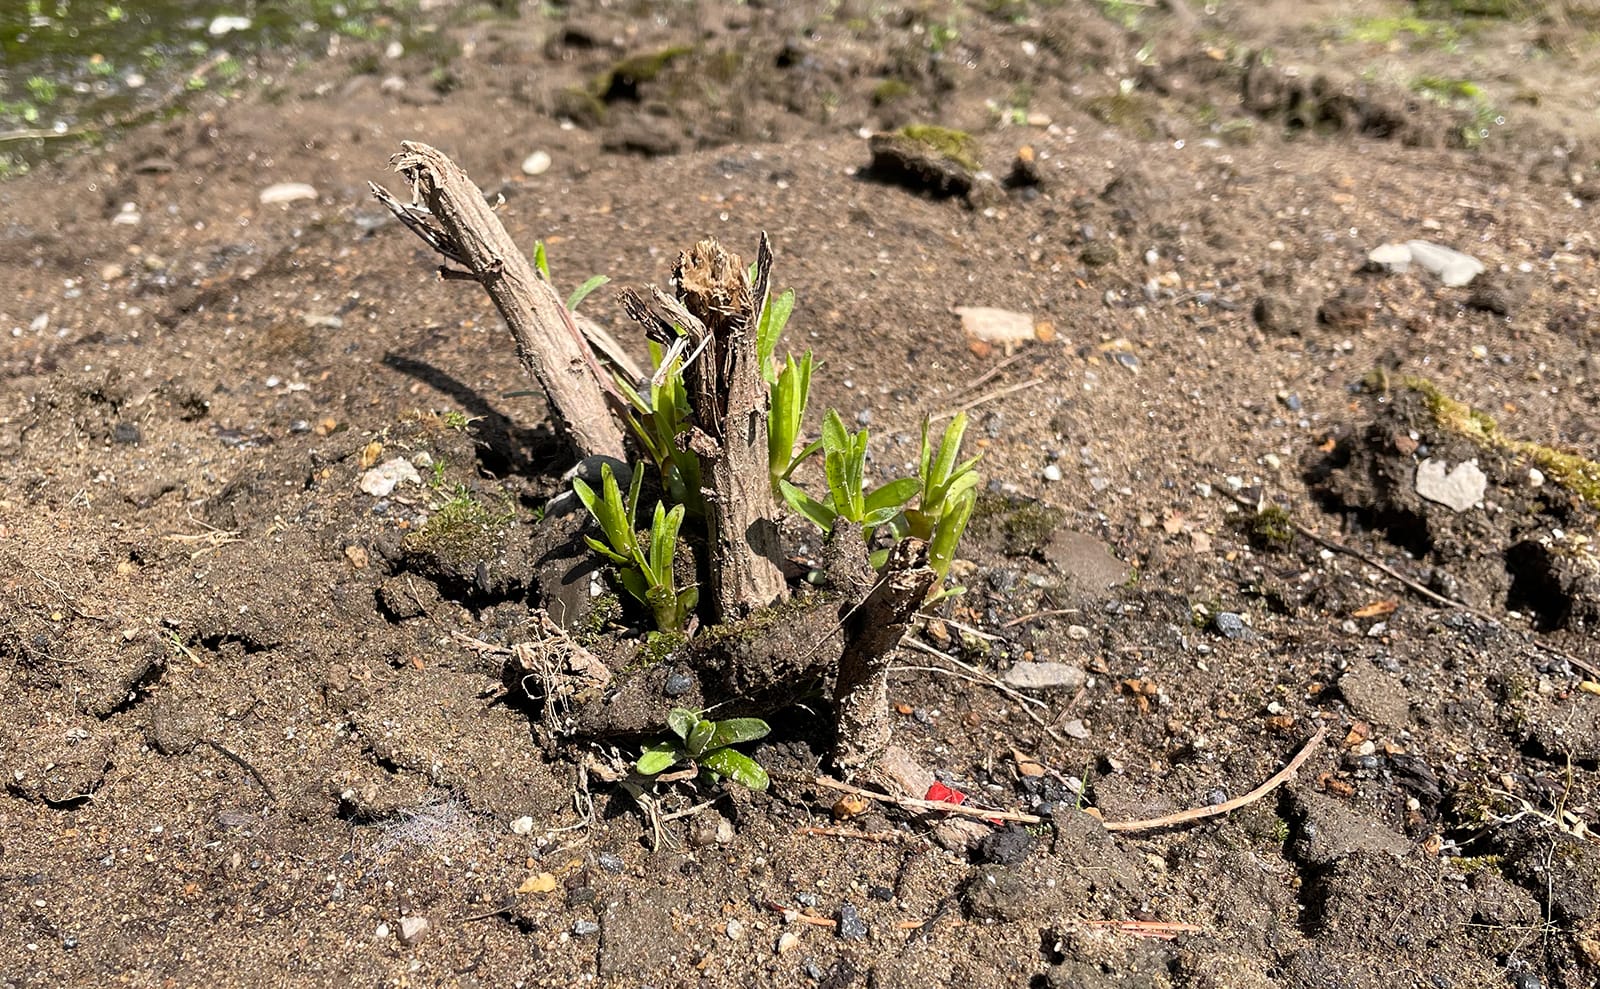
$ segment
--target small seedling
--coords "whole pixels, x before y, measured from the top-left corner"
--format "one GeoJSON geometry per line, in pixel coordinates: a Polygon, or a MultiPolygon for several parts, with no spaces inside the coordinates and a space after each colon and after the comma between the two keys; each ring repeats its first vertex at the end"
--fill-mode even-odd
{"type": "Polygon", "coordinates": [[[922,483],[916,478],[903,478],[886,483],[868,492],[865,485],[865,465],[868,437],[866,428],[854,434],[849,433],[837,411],[830,409],[824,421],[821,440],[828,494],[820,502],[789,481],[779,481],[786,504],[827,532],[831,532],[838,518],[858,524],[869,531],[894,519],[905,504],[915,497],[922,483]]]}
{"type": "Polygon", "coordinates": [[[922,485],[918,507],[904,512],[906,534],[927,541],[929,545],[929,563],[938,576],[932,594],[940,598],[962,592],[960,588],[940,591],[954,558],[954,552],[975,508],[980,475],[974,469],[982,454],[957,463],[967,423],[966,413],[959,413],[946,428],[935,452],[930,441],[930,421],[924,420],[918,478],[922,485]]]}
{"type": "Polygon", "coordinates": [[[646,776],[655,776],[679,763],[690,762],[718,777],[726,777],[752,790],[763,791],[769,786],[769,777],[765,770],[751,758],[735,750],[732,746],[759,739],[767,735],[770,729],[766,722],[756,718],[735,718],[718,721],[706,720],[700,713],[676,707],[668,715],[668,725],[677,737],[648,746],[636,763],[637,772],[646,776]]]}
{"type": "Polygon", "coordinates": [[[622,376],[614,374],[614,381],[633,409],[625,419],[659,473],[663,490],[672,504],[685,506],[691,515],[698,518],[704,515],[700,462],[697,454],[679,442],[679,437],[689,430],[690,404],[683,380],[681,358],[667,356],[659,344],[651,341],[650,349],[654,373],[648,382],[642,382],[636,387],[622,376]]]}
{"type": "Polygon", "coordinates": [[[643,475],[642,469],[635,468],[626,502],[609,465],[602,466],[602,488],[598,498],[592,488],[580,479],[574,479],[574,491],[600,527],[605,540],[585,536],[587,544],[617,567],[618,580],[629,594],[649,608],[661,632],[680,632],[685,629],[698,601],[697,587],[676,588],[674,565],[677,541],[686,510],[682,504],[669,508],[658,502],[652,519],[648,544],[641,546],[635,527],[643,475]]]}

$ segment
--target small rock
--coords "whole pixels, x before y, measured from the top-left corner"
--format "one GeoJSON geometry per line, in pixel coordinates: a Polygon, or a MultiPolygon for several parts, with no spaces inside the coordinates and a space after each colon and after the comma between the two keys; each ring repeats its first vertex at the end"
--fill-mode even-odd
{"type": "Polygon", "coordinates": [[[744,927],[743,922],[736,918],[728,921],[724,931],[729,940],[737,941],[742,938],[744,931],[744,927]]]}
{"type": "Polygon", "coordinates": [[[800,940],[800,936],[792,931],[786,931],[781,934],[776,943],[775,949],[777,953],[781,954],[789,952],[798,947],[800,940]]]}
{"type": "Polygon", "coordinates": [[[407,916],[401,918],[399,922],[399,935],[402,942],[409,944],[416,943],[425,935],[429,928],[429,922],[425,917],[407,916]]]}
{"type": "Polygon", "coordinates": [[[997,865],[987,865],[980,868],[962,889],[962,898],[967,914],[976,919],[1015,922],[1027,916],[1029,902],[1036,898],[1021,877],[1012,869],[997,865]]]}
{"type": "Polygon", "coordinates": [[[667,676],[663,688],[666,695],[674,698],[682,696],[688,693],[693,689],[694,681],[689,675],[681,671],[673,671],[667,676]]]}
{"type": "Polygon", "coordinates": [[[1062,480],[1063,475],[1059,466],[1055,464],[1046,465],[1041,473],[1044,480],[1052,482],[1056,482],[1062,480]]]}
{"type": "Polygon", "coordinates": [[[574,923],[572,930],[573,934],[577,936],[589,936],[598,932],[600,928],[598,923],[588,920],[579,920],[574,923]]]}
{"type": "Polygon", "coordinates": [[[374,931],[374,936],[379,939],[384,939],[388,937],[390,933],[390,926],[386,923],[379,923],[374,931]]]}
{"type": "Polygon", "coordinates": [[[1458,287],[1466,285],[1485,270],[1483,263],[1470,256],[1446,247],[1422,240],[1411,240],[1404,245],[1409,249],[1412,261],[1440,278],[1441,282],[1448,287],[1458,287]]]}
{"type": "Polygon", "coordinates": [[[103,265],[99,272],[100,280],[107,282],[112,282],[121,279],[124,275],[126,270],[124,266],[114,262],[103,265]]]}
{"type": "Polygon", "coordinates": [[[1002,679],[1010,686],[1027,690],[1050,689],[1055,688],[1076,689],[1084,684],[1085,674],[1081,668],[1068,664],[1049,662],[1022,662],[1016,664],[1003,675],[1002,679]]]}
{"type": "Polygon", "coordinates": [[[841,906],[836,915],[837,926],[836,931],[837,937],[843,940],[857,940],[864,939],[867,934],[867,927],[858,910],[853,904],[846,903],[841,906]]]}
{"type": "Polygon", "coordinates": [[[600,852],[597,857],[597,862],[600,868],[609,873],[616,874],[623,871],[624,863],[620,856],[610,852],[600,852]]]}
{"type": "Polygon", "coordinates": [[[1527,476],[1530,486],[1537,488],[1542,486],[1545,483],[1546,477],[1542,471],[1536,467],[1530,467],[1527,476]]]}
{"type": "Polygon", "coordinates": [[[978,842],[976,853],[979,860],[985,864],[1006,865],[1014,865],[1026,859],[1033,851],[1035,840],[1023,827],[1011,825],[1000,830],[992,832],[978,842]]]}
{"type": "Polygon", "coordinates": [[[283,204],[307,199],[314,200],[318,198],[318,192],[315,187],[305,183],[287,182],[270,185],[258,193],[258,202],[263,205],[283,204]]]}
{"type": "Polygon", "coordinates": [[[1401,243],[1384,243],[1368,252],[1368,260],[1373,266],[1398,274],[1402,274],[1408,271],[1413,259],[1410,247],[1401,243]]]}
{"type": "Polygon", "coordinates": [[[369,495],[380,498],[389,496],[400,483],[409,482],[420,485],[424,482],[416,469],[406,458],[395,458],[364,473],[359,482],[360,490],[369,495]]]}
{"type": "Polygon", "coordinates": [[[221,15],[213,18],[208,25],[207,33],[214,37],[219,37],[235,31],[241,31],[248,30],[252,25],[252,21],[249,17],[233,15],[221,15]]]}
{"type": "Polygon", "coordinates": [[[1115,262],[1118,257],[1117,247],[1107,241],[1097,240],[1086,244],[1080,253],[1080,260],[1088,267],[1101,267],[1115,262]]]}
{"type": "Polygon", "coordinates": [[[524,835],[531,833],[534,823],[532,817],[528,816],[523,816],[513,820],[510,824],[510,829],[513,834],[524,835]]]}
{"type": "Polygon", "coordinates": [[[1257,634],[1245,624],[1241,616],[1235,613],[1223,611],[1216,614],[1213,618],[1212,623],[1215,630],[1225,638],[1238,641],[1249,641],[1257,638],[1257,634]]]}
{"type": "Polygon", "coordinates": [[[521,169],[524,174],[531,176],[536,176],[542,174],[548,170],[552,162],[551,156],[547,152],[540,150],[532,153],[525,158],[521,164],[521,169]]]}
{"type": "Polygon", "coordinates": [[[142,441],[142,433],[137,424],[128,422],[119,422],[113,427],[112,435],[113,441],[120,444],[137,445],[142,441]]]}
{"type": "Polygon", "coordinates": [[[1035,326],[1031,314],[984,306],[956,306],[952,311],[960,317],[963,330],[969,341],[998,345],[1008,350],[1016,345],[1036,339],[1035,326]]]}
{"type": "Polygon", "coordinates": [[[1416,466],[1415,489],[1421,497],[1446,506],[1458,513],[1466,512],[1482,501],[1488,480],[1474,459],[1457,464],[1453,469],[1448,469],[1444,461],[1429,458],[1416,466]]]}

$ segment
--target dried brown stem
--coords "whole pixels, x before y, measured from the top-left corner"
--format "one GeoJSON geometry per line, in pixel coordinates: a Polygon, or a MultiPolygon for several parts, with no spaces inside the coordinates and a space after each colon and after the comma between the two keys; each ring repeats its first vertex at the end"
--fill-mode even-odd
{"type": "Polygon", "coordinates": [[[624,435],[608,404],[617,399],[610,380],[561,299],[528,262],[472,180],[450,158],[428,145],[407,141],[390,163],[412,183],[413,201],[405,205],[376,183],[370,186],[374,196],[422,240],[458,269],[442,269],[445,276],[475,280],[485,289],[514,336],[520,362],[546,394],[558,429],[568,437],[579,456],[624,457],[624,435]]]}

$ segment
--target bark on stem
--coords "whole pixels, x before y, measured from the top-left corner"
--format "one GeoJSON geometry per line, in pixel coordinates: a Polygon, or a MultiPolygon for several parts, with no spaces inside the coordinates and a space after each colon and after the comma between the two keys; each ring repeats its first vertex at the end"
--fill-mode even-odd
{"type": "MultiPolygon", "coordinates": [[[[925,543],[909,537],[895,545],[885,570],[855,607],[844,616],[844,641],[834,693],[836,712],[835,766],[847,775],[876,763],[889,743],[891,725],[887,699],[888,660],[937,577],[928,565],[925,543]]],[[[843,536],[854,546],[860,538],[853,526],[843,536]]]]}
{"type": "Polygon", "coordinates": [[[557,292],[537,274],[470,178],[448,156],[425,144],[407,141],[390,163],[412,183],[413,204],[402,204],[380,186],[370,185],[374,195],[428,245],[465,271],[442,269],[443,276],[474,279],[484,288],[506,322],[516,342],[519,361],[546,394],[557,429],[567,437],[580,457],[600,455],[624,458],[624,435],[607,402],[616,396],[608,378],[557,292]]]}

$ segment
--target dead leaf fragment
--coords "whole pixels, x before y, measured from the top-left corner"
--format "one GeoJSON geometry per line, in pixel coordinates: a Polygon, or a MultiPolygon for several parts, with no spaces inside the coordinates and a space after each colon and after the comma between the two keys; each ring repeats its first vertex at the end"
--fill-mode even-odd
{"type": "Polygon", "coordinates": [[[1040,777],[1046,774],[1045,768],[1032,756],[1013,748],[1011,754],[1020,774],[1025,777],[1040,777]]]}
{"type": "Polygon", "coordinates": [[[515,893],[522,895],[553,892],[557,887],[558,881],[554,874],[547,872],[542,872],[529,876],[518,888],[515,893]]]}
{"type": "Polygon", "coordinates": [[[1398,609],[1398,602],[1394,600],[1379,600],[1358,609],[1351,614],[1353,618],[1366,618],[1384,616],[1392,613],[1398,609]]]}

